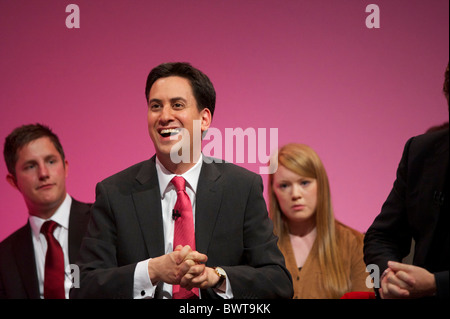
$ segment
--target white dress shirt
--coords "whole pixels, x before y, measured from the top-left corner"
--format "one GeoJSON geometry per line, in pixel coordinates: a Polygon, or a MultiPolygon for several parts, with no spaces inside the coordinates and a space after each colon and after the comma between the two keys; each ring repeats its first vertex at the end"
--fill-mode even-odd
{"type": "MultiPolygon", "coordinates": [[[[72,202],[72,198],[67,194],[63,202],[54,214],[49,220],[55,221],[58,225],[54,231],[54,236],[61,246],[64,254],[65,272],[65,294],[67,300],[69,297],[69,291],[73,283],[72,278],[68,253],[68,233],[70,210],[72,202]]],[[[44,234],[40,232],[42,226],[47,220],[34,216],[30,216],[29,220],[32,231],[32,238],[35,256],[39,286],[40,298],[44,299],[44,283],[45,263],[47,248],[47,241],[44,234]]]]}
{"type": "MultiPolygon", "coordinates": [[[[177,199],[177,194],[174,185],[170,183],[173,177],[177,176],[166,169],[156,157],[156,167],[161,197],[162,214],[164,235],[164,248],[165,254],[173,252],[174,222],[172,215],[172,211],[177,199]]],[[[165,283],[160,283],[153,285],[148,273],[148,259],[138,263],[135,269],[134,278],[134,299],[149,298],[159,298],[168,299],[172,298],[172,285],[165,283]],[[159,294],[156,297],[155,295],[157,285],[161,287],[159,294]]],[[[201,155],[199,161],[188,171],[181,175],[186,181],[186,191],[190,199],[192,205],[194,225],[195,225],[195,200],[197,185],[203,161],[203,155],[201,155]]],[[[222,298],[232,298],[233,296],[228,278],[226,279],[226,292],[222,293],[216,289],[216,291],[222,298]]]]}

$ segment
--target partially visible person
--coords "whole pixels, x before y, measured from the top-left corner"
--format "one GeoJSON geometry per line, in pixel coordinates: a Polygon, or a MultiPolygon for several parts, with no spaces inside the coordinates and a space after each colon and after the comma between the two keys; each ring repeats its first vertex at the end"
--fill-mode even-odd
{"type": "Polygon", "coordinates": [[[335,220],[332,207],[328,177],[323,164],[316,152],[308,146],[301,144],[286,144],[273,156],[278,156],[278,168],[275,173],[269,175],[268,191],[269,195],[269,210],[270,216],[274,223],[274,231],[279,238],[279,247],[285,257],[287,267],[293,279],[294,291],[294,298],[317,299],[341,298],[344,294],[352,291],[365,292],[372,291],[366,285],[366,279],[368,275],[363,259],[363,235],[357,231],[335,220]]]}
{"type": "MultiPolygon", "coordinates": [[[[364,257],[366,264],[377,264],[382,274],[380,282],[381,288],[376,290],[380,298],[415,298],[432,297],[448,299],[449,295],[450,235],[448,229],[450,207],[448,202],[449,196],[449,126],[408,139],[406,144],[397,171],[397,176],[392,189],[381,210],[366,233],[364,247],[364,257]],[[412,240],[415,240],[413,264],[409,265],[400,262],[409,252],[412,240]]],[[[446,67],[444,85],[444,93],[449,105],[449,66],[446,67]]]]}
{"type": "Polygon", "coordinates": [[[68,298],[73,279],[70,264],[74,264],[78,254],[83,235],[87,227],[90,214],[90,205],[73,199],[66,191],[66,179],[68,175],[68,164],[61,144],[57,136],[47,126],[39,124],[32,124],[19,127],[14,130],[6,137],[4,145],[4,158],[8,169],[7,182],[22,194],[29,213],[28,223],[0,243],[0,299],[64,299],[68,298]],[[45,260],[50,257],[48,246],[55,247],[55,259],[49,263],[45,260]],[[48,242],[46,236],[51,236],[52,231],[55,238],[51,237],[48,242]],[[48,227],[48,235],[41,231],[48,227]],[[56,267],[49,265],[56,261],[56,267]]]}

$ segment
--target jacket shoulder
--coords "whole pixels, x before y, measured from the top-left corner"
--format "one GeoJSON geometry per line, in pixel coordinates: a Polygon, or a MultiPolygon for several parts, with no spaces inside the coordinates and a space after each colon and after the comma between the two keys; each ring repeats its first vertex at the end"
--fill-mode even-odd
{"type": "Polygon", "coordinates": [[[427,133],[416,136],[410,139],[411,145],[411,149],[426,152],[431,148],[438,146],[442,143],[447,146],[448,151],[449,132],[449,128],[441,130],[427,133]]]}
{"type": "Polygon", "coordinates": [[[0,252],[7,247],[12,247],[13,243],[25,237],[26,236],[31,236],[31,229],[27,223],[23,226],[15,231],[6,238],[1,242],[0,243],[0,252]]]}
{"type": "Polygon", "coordinates": [[[153,159],[149,159],[138,163],[131,166],[108,177],[104,179],[99,183],[104,184],[110,184],[125,183],[134,181],[138,175],[143,169],[150,168],[153,163],[153,167],[155,162],[151,160],[153,159]]]}

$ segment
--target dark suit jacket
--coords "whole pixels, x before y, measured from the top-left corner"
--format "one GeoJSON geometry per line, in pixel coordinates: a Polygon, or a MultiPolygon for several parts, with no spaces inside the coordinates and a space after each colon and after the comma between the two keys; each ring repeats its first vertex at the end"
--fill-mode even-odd
{"type": "MultiPolygon", "coordinates": [[[[235,298],[273,298],[278,297],[291,298],[293,294],[292,280],[285,266],[284,258],[277,247],[277,238],[273,234],[273,226],[269,218],[262,192],[262,181],[260,176],[230,163],[208,163],[204,162],[200,173],[196,196],[196,208],[195,227],[196,249],[208,256],[207,267],[221,266],[227,273],[235,298]]],[[[99,183],[96,189],[96,200],[92,210],[92,219],[88,227],[88,234],[83,240],[79,262],[81,274],[80,289],[71,289],[71,298],[133,298],[133,290],[134,272],[136,264],[151,257],[157,257],[165,254],[160,191],[154,157],[149,160],[142,162],[114,175],[99,183]]],[[[202,298],[212,298],[217,297],[211,289],[202,290],[202,298]]]]}
{"type": "Polygon", "coordinates": [[[387,260],[401,261],[409,252],[412,237],[415,241],[415,248],[413,264],[422,267],[435,274],[436,281],[439,297],[449,297],[449,250],[448,209],[449,193],[448,183],[449,143],[449,128],[441,131],[426,134],[412,138],[407,142],[397,172],[397,177],[394,183],[393,188],[382,208],[381,212],[376,218],[368,230],[365,236],[364,254],[366,264],[377,264],[380,268],[380,275],[387,267],[387,260]]]}
{"type": "MultiPolygon", "coordinates": [[[[0,243],[0,299],[36,299],[40,298],[38,281],[32,237],[32,231],[29,222],[27,224],[12,234],[0,243]]],[[[72,198],[72,202],[69,219],[69,262],[75,264],[83,236],[86,230],[90,214],[90,205],[79,202],[72,198]]]]}

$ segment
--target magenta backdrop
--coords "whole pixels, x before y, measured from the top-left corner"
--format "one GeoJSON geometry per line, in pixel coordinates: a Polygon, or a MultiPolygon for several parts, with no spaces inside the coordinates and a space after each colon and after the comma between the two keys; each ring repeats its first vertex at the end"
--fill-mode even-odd
{"type": "MultiPolygon", "coordinates": [[[[127,1],[47,0],[41,1],[1,0],[0,5],[0,137],[2,141],[18,125],[39,122],[49,124],[60,137],[70,164],[68,187],[69,193],[80,201],[95,201],[95,184],[106,177],[152,155],[154,150],[147,132],[144,90],[146,77],[150,69],[160,63],[170,61],[188,61],[209,75],[217,90],[217,108],[212,125],[223,133],[226,128],[278,128],[278,145],[293,142],[307,143],[319,153],[328,171],[336,218],[361,231],[365,231],[378,213],[391,187],[404,144],[410,136],[421,134],[429,127],[448,120],[448,109],[442,93],[443,73],[449,58],[449,0],[351,0],[339,1],[261,0],[127,1]],[[365,7],[372,2],[379,5],[381,28],[367,29],[365,7]],[[76,3],[80,9],[80,29],[66,29],[66,5],[76,3]]],[[[27,211],[21,195],[4,180],[0,184],[0,241],[27,221],[27,211]]],[[[258,173],[260,164],[240,164],[258,173]]],[[[2,179],[8,173],[3,162],[0,167],[2,179]]]]}

